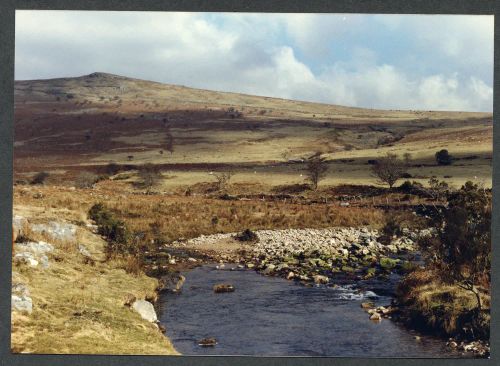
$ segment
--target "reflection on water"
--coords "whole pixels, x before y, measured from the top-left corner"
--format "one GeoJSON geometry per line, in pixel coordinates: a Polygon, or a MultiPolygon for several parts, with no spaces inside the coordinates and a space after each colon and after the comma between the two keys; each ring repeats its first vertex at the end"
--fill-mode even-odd
{"type": "Polygon", "coordinates": [[[167,326],[167,334],[178,351],[186,355],[248,355],[271,356],[346,356],[369,357],[457,357],[446,348],[443,340],[426,337],[417,340],[414,333],[387,319],[379,323],[371,322],[360,306],[361,302],[370,299],[381,305],[390,303],[390,297],[380,296],[371,290],[359,291],[350,283],[334,288],[324,286],[308,288],[283,279],[263,276],[251,271],[221,271],[205,265],[186,273],[186,280],[181,294],[163,294],[160,299],[160,320],[167,326]],[[211,287],[217,283],[231,283],[237,288],[234,293],[214,294],[211,287]],[[197,344],[199,340],[208,337],[215,337],[219,343],[214,347],[201,347],[197,344]]]}

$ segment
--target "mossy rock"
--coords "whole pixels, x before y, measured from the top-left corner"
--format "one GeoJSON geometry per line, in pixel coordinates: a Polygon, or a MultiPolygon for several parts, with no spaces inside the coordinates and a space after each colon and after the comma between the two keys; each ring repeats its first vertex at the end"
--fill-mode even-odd
{"type": "Polygon", "coordinates": [[[349,266],[342,266],[341,270],[344,272],[351,273],[355,272],[355,269],[353,267],[349,266]]]}
{"type": "Polygon", "coordinates": [[[401,261],[399,259],[395,259],[384,257],[386,258],[381,258],[379,263],[382,268],[386,270],[391,270],[395,268],[401,261]]]}
{"type": "Polygon", "coordinates": [[[409,272],[413,271],[416,267],[417,266],[414,262],[410,261],[402,261],[401,266],[401,270],[405,272],[409,272]]]}
{"type": "Polygon", "coordinates": [[[376,268],[373,267],[366,269],[366,273],[364,278],[366,279],[374,277],[376,273],[376,268]]]}
{"type": "Polygon", "coordinates": [[[299,260],[293,257],[285,257],[283,261],[288,264],[291,265],[295,265],[299,264],[299,260]]]}

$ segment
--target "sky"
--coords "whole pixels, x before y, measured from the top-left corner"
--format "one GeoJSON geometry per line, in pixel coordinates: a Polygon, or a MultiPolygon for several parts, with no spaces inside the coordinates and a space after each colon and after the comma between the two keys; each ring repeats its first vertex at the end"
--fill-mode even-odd
{"type": "Polygon", "coordinates": [[[16,11],[15,79],[21,80],[79,76],[97,72],[106,72],[131,77],[199,88],[369,108],[423,110],[493,111],[493,78],[494,16],[451,15],[296,14],[216,13],[142,12],[68,11],[16,11]]]}

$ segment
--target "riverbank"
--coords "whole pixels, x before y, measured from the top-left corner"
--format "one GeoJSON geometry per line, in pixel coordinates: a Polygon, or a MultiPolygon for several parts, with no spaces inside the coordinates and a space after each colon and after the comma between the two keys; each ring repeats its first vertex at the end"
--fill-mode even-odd
{"type": "Polygon", "coordinates": [[[394,258],[398,255],[410,253],[415,250],[414,241],[423,236],[431,234],[429,230],[412,231],[406,230],[402,236],[392,238],[390,243],[382,244],[379,240],[380,236],[378,230],[365,227],[359,228],[299,229],[271,230],[256,230],[254,240],[237,239],[238,233],[207,235],[184,241],[174,241],[166,250],[172,247],[181,249],[187,252],[204,253],[221,262],[232,262],[265,274],[297,280],[303,283],[318,282],[327,282],[339,272],[359,279],[388,274],[393,270],[401,270],[409,267],[411,263],[405,259],[394,258]]]}
{"type": "Polygon", "coordinates": [[[156,301],[159,281],[139,271],[133,273],[125,260],[116,258],[105,261],[106,242],[93,232],[90,223],[72,224],[74,212],[65,212],[66,221],[62,219],[61,213],[50,210],[37,210],[33,207],[16,207],[14,222],[18,241],[13,247],[12,298],[12,335],[11,348],[14,353],[60,354],[118,354],[151,355],[174,355],[178,354],[169,339],[164,336],[156,323],[142,318],[146,313],[136,305],[134,310],[135,299],[138,305],[156,301]]]}
{"type": "Polygon", "coordinates": [[[184,355],[242,355],[265,356],[368,357],[406,357],[449,358],[464,357],[460,353],[446,347],[446,341],[432,336],[425,336],[406,328],[402,324],[385,319],[379,322],[371,321],[360,304],[370,301],[379,306],[389,303],[392,297],[386,295],[376,295],[368,289],[362,290],[351,280],[337,286],[322,285],[306,286],[275,276],[264,276],[252,270],[238,268],[236,264],[226,263],[224,267],[217,269],[215,264],[201,266],[181,273],[187,278],[180,293],[164,292],[160,294],[159,305],[160,320],[168,325],[167,334],[176,348],[184,355]],[[213,284],[228,283],[234,285],[235,291],[228,293],[214,293],[213,284]],[[198,342],[205,338],[215,338],[217,344],[212,347],[199,347],[198,342]]]}
{"type": "MultiPolygon", "coordinates": [[[[251,240],[243,241],[236,239],[245,236],[240,233],[207,235],[188,240],[174,242],[169,248],[175,247],[183,256],[173,257],[182,271],[212,261],[218,262],[216,269],[224,270],[233,263],[236,269],[251,269],[267,276],[282,277],[308,287],[318,285],[338,286],[339,281],[349,281],[360,288],[370,288],[377,280],[382,283],[391,279],[392,283],[379,290],[391,296],[391,302],[378,307],[367,307],[367,319],[378,320],[385,318],[391,318],[421,331],[438,335],[449,341],[447,346],[462,352],[480,357],[487,357],[489,353],[489,343],[485,341],[474,341],[463,339],[457,330],[450,328],[448,332],[442,332],[442,323],[435,321],[436,313],[432,314],[416,311],[414,306],[402,301],[401,293],[395,294],[403,274],[425,272],[419,261],[415,243],[419,238],[431,235],[432,230],[404,230],[402,235],[391,238],[389,243],[380,243],[381,236],[377,230],[362,227],[355,228],[260,230],[251,235],[247,234],[251,240]],[[202,253],[207,257],[207,261],[198,256],[202,253]],[[415,327],[416,323],[425,324],[425,327],[415,327]],[[394,275],[399,279],[394,282],[394,275]]],[[[448,308],[441,309],[440,317],[448,317],[448,324],[452,324],[455,315],[463,309],[448,308]]],[[[422,287],[409,287],[407,292],[418,294],[422,292],[422,287]]],[[[442,293],[437,286],[436,293],[442,293]]],[[[429,287],[424,289],[429,292],[429,287]]]]}

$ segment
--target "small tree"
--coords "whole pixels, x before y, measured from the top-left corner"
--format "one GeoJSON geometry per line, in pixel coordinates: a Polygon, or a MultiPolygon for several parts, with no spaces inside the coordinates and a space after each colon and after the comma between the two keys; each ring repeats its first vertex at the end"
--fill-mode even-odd
{"type": "Polygon", "coordinates": [[[451,165],[452,163],[453,158],[452,157],[446,149],[443,149],[435,153],[435,157],[436,161],[439,165],[451,165]]]}
{"type": "Polygon", "coordinates": [[[49,173],[45,172],[39,172],[33,177],[30,183],[33,185],[40,185],[44,184],[46,179],[49,177],[49,173]]]}
{"type": "Polygon", "coordinates": [[[426,191],[426,192],[432,199],[437,200],[444,200],[449,192],[449,185],[444,181],[440,181],[435,177],[433,177],[429,179],[429,187],[426,191]]]}
{"type": "Polygon", "coordinates": [[[165,126],[166,130],[165,139],[165,150],[166,150],[172,154],[174,151],[174,141],[173,136],[170,130],[170,126],[166,125],[168,126],[165,126]]]}
{"type": "Polygon", "coordinates": [[[305,169],[307,178],[311,183],[313,190],[317,190],[319,182],[326,176],[326,174],[328,167],[326,162],[326,158],[322,157],[320,152],[317,152],[306,160],[306,165],[305,169]]]}
{"type": "Polygon", "coordinates": [[[377,178],[380,184],[388,184],[391,189],[397,181],[398,179],[402,178],[407,171],[407,167],[406,163],[398,158],[395,154],[391,153],[387,153],[387,155],[377,160],[375,164],[371,166],[372,175],[377,178]]]}
{"type": "Polygon", "coordinates": [[[443,211],[441,217],[435,220],[438,236],[427,249],[434,259],[434,264],[440,271],[443,281],[456,285],[474,294],[477,302],[478,314],[482,309],[481,295],[478,287],[486,278],[489,283],[491,247],[491,197],[485,190],[468,181],[461,189],[450,194],[448,198],[449,204],[443,211]]]}
{"type": "Polygon", "coordinates": [[[140,180],[138,183],[138,186],[147,189],[147,192],[158,183],[161,178],[161,172],[159,168],[153,164],[149,163],[139,168],[139,173],[138,173],[140,180]]]}
{"type": "Polygon", "coordinates": [[[221,172],[215,172],[211,174],[216,180],[217,182],[217,190],[222,191],[226,190],[227,186],[228,186],[232,176],[234,175],[233,172],[229,171],[223,171],[221,172]]]}
{"type": "Polygon", "coordinates": [[[407,167],[409,167],[411,163],[412,159],[412,154],[408,152],[407,152],[403,154],[404,161],[407,167]]]}

